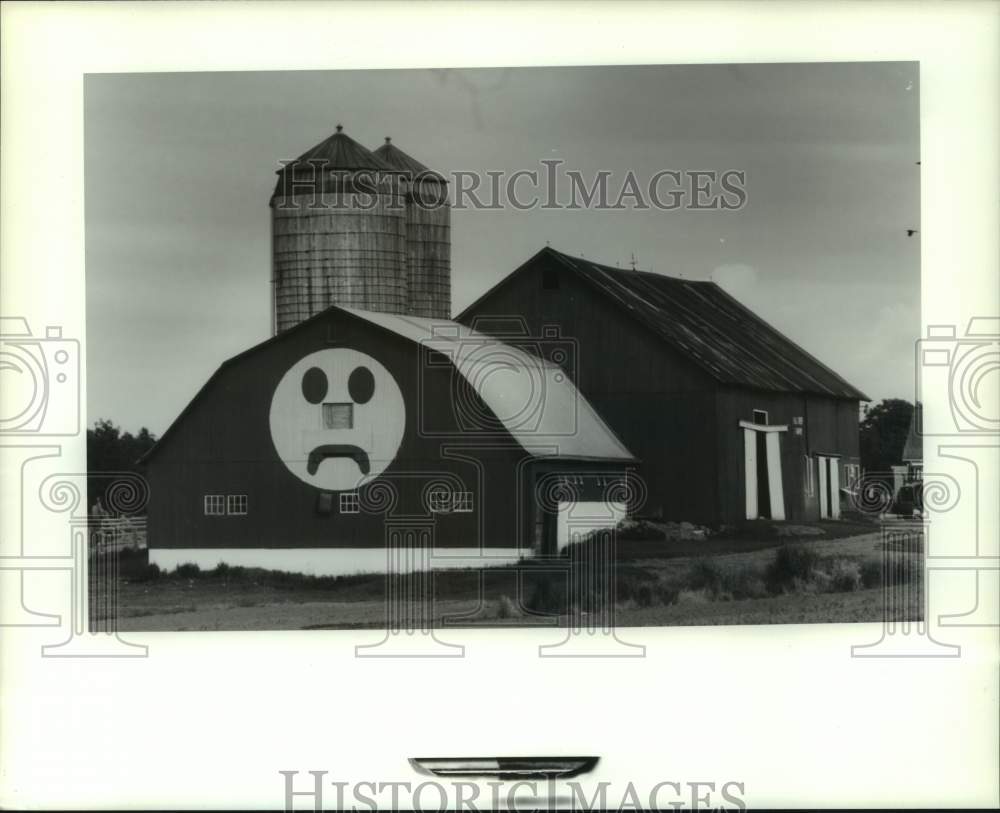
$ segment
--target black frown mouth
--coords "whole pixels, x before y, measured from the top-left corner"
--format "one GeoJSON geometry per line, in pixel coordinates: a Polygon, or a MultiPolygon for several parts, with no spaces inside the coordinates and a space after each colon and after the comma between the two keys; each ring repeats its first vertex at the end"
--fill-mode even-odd
{"type": "Polygon", "coordinates": [[[310,452],[307,464],[307,470],[310,475],[315,475],[321,462],[328,458],[348,458],[354,460],[362,474],[368,474],[370,470],[370,463],[368,454],[358,446],[345,444],[328,444],[317,447],[310,452]]]}

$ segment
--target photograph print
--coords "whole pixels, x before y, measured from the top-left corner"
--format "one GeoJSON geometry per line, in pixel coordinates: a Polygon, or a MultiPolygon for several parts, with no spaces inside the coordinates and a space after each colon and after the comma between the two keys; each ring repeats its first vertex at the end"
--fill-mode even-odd
{"type": "Polygon", "coordinates": [[[924,520],[914,362],[920,312],[919,76],[917,63],[860,62],[296,72],[89,74],[84,82],[90,625],[127,631],[494,627],[616,627],[857,622],[922,619],[924,520]],[[139,489],[127,506],[115,498],[121,480],[139,489]]]}

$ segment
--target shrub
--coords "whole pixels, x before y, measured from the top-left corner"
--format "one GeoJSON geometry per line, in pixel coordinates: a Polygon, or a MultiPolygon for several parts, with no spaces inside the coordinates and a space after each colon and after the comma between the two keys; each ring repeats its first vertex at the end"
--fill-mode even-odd
{"type": "Polygon", "coordinates": [[[181,563],[176,569],[176,575],[185,578],[193,578],[199,576],[201,573],[200,567],[194,563],[181,563]]]}
{"type": "Polygon", "coordinates": [[[535,575],[533,588],[524,605],[532,611],[542,613],[565,613],[568,609],[565,578],[562,574],[540,573],[535,575]]]}
{"type": "Polygon", "coordinates": [[[679,590],[676,603],[681,604],[704,604],[713,600],[704,590],[685,590],[679,590]]]}
{"type": "Polygon", "coordinates": [[[216,566],[212,572],[212,575],[216,577],[224,577],[228,576],[231,569],[229,565],[225,562],[219,562],[216,566]]]}
{"type": "Polygon", "coordinates": [[[874,588],[882,586],[882,570],[881,563],[876,560],[867,560],[861,564],[860,569],[861,582],[864,588],[874,588]]]}
{"type": "Polygon", "coordinates": [[[700,558],[691,563],[685,585],[692,590],[702,590],[713,595],[717,595],[723,591],[723,572],[715,561],[705,558],[700,558]]]}
{"type": "Polygon", "coordinates": [[[768,593],[777,594],[797,588],[801,590],[801,585],[812,581],[820,559],[819,555],[812,548],[802,545],[784,545],[776,551],[775,557],[766,569],[764,579],[768,593]]]}
{"type": "Polygon", "coordinates": [[[507,595],[503,595],[498,599],[496,617],[499,619],[510,619],[520,617],[521,613],[513,601],[507,595]]]}
{"type": "Polygon", "coordinates": [[[857,562],[845,559],[834,559],[830,564],[829,572],[830,584],[830,589],[836,592],[852,592],[861,588],[862,580],[861,567],[857,562]]]}
{"type": "Polygon", "coordinates": [[[745,565],[739,569],[726,574],[723,581],[726,590],[735,599],[755,599],[765,597],[768,592],[763,576],[758,569],[749,565],[745,565]]]}
{"type": "Polygon", "coordinates": [[[142,583],[158,579],[161,575],[161,569],[155,564],[146,564],[143,568],[133,570],[128,576],[128,580],[135,583],[142,583]]]}
{"type": "Polygon", "coordinates": [[[663,529],[657,527],[646,520],[635,520],[627,519],[620,522],[616,530],[617,539],[621,540],[630,541],[664,540],[666,535],[663,529]]]}

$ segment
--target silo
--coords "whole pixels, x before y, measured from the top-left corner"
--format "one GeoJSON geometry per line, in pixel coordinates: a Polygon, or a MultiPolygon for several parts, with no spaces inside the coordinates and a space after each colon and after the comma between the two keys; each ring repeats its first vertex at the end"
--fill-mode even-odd
{"type": "Polygon", "coordinates": [[[375,156],[401,173],[405,202],[407,274],[408,279],[411,314],[424,317],[449,319],[451,315],[451,279],[450,208],[446,179],[438,173],[432,171],[391,143],[391,139],[387,137],[384,144],[374,152],[375,156]]]}
{"type": "Polygon", "coordinates": [[[406,263],[406,208],[398,172],[342,132],[340,124],[333,135],[278,170],[278,182],[271,200],[273,332],[278,334],[333,304],[398,314],[410,312],[406,263]]]}

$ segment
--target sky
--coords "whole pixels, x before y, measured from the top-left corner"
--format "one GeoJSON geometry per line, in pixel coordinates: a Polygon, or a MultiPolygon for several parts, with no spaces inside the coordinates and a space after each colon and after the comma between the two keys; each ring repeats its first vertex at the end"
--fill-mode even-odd
{"type": "Polygon", "coordinates": [[[293,159],[343,125],[345,133],[372,150],[388,136],[409,155],[441,173],[541,170],[540,160],[557,159],[588,178],[605,169],[615,191],[630,170],[643,184],[660,170],[745,172],[746,205],[734,211],[456,209],[452,214],[452,313],[459,311],[545,245],[599,262],[677,276],[714,281],[875,400],[914,397],[914,343],[919,336],[920,288],[919,230],[919,92],[917,63],[798,64],[531,68],[461,70],[92,74],[84,80],[88,423],[107,417],[133,433],[143,426],[160,435],[222,361],[271,336],[269,201],[280,160],[293,159]]]}

